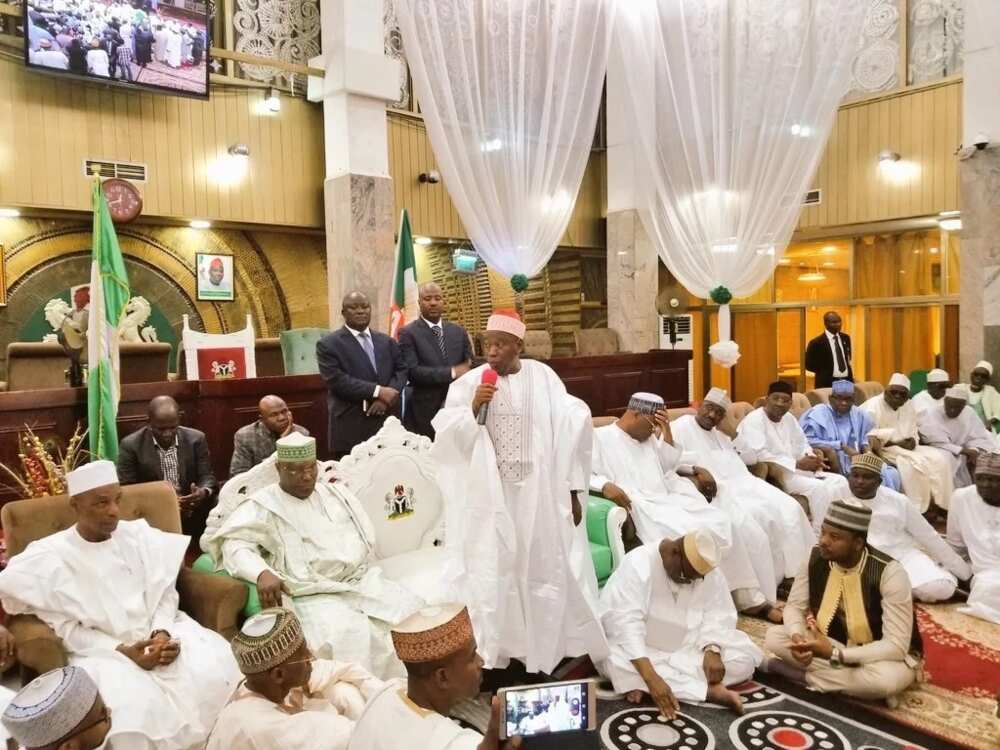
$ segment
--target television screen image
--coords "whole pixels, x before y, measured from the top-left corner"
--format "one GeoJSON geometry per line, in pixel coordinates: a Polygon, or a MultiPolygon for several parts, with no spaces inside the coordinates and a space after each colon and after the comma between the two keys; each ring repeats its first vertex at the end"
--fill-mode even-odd
{"type": "Polygon", "coordinates": [[[29,68],[125,86],[202,97],[208,97],[208,53],[209,45],[207,3],[199,0],[24,0],[25,62],[29,68]]]}
{"type": "Polygon", "coordinates": [[[519,735],[523,737],[557,732],[586,731],[589,725],[589,681],[509,689],[504,690],[505,738],[519,735]]]}

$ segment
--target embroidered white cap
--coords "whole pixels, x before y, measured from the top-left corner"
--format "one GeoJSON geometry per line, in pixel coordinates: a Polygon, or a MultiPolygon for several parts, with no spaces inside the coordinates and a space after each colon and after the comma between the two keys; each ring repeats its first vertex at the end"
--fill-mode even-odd
{"type": "Polygon", "coordinates": [[[928,383],[945,383],[950,382],[951,378],[946,370],[935,368],[928,373],[927,380],[928,383]]]}
{"type": "Polygon", "coordinates": [[[96,488],[120,483],[115,464],[108,460],[97,460],[82,466],[68,473],[66,477],[68,493],[71,497],[96,488]]]}
{"type": "Polygon", "coordinates": [[[909,378],[902,374],[897,372],[892,375],[888,384],[890,386],[901,386],[909,390],[911,386],[909,378]]]}
{"type": "Polygon", "coordinates": [[[514,336],[519,339],[523,340],[526,332],[526,326],[516,311],[508,309],[496,310],[492,314],[488,319],[486,329],[487,332],[503,332],[514,336]]]}
{"type": "Polygon", "coordinates": [[[714,386],[705,396],[703,401],[715,404],[726,410],[731,406],[732,402],[728,396],[726,390],[715,387],[714,386]]]}

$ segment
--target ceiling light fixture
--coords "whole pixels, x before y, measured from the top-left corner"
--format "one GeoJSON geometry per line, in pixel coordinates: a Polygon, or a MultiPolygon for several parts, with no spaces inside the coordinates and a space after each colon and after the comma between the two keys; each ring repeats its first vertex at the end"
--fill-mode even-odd
{"type": "Polygon", "coordinates": [[[281,99],[278,89],[272,87],[268,89],[264,102],[266,109],[273,113],[278,113],[281,108],[281,99]]]}
{"type": "Polygon", "coordinates": [[[200,230],[207,229],[211,227],[211,222],[207,220],[198,219],[190,221],[189,226],[193,229],[200,230]]]}
{"type": "Polygon", "coordinates": [[[431,238],[423,236],[418,236],[414,237],[414,244],[423,246],[427,246],[433,244],[433,240],[431,238]]]}

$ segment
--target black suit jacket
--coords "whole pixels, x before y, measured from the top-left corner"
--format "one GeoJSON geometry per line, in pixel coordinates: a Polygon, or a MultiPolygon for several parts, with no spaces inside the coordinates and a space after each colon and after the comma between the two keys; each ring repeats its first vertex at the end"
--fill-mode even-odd
{"type": "Polygon", "coordinates": [[[397,400],[385,417],[368,417],[362,404],[370,406],[375,399],[373,394],[376,386],[389,386],[401,392],[406,384],[407,373],[398,344],[388,336],[370,329],[377,367],[376,371],[354,334],[345,326],[323,337],[317,344],[317,356],[320,372],[328,389],[329,421],[329,446],[335,455],[347,453],[356,445],[374,435],[380,429],[387,415],[400,416],[401,400],[397,400]]]}
{"type": "Polygon", "coordinates": [[[444,404],[452,378],[451,371],[454,366],[470,361],[474,355],[467,332],[462,326],[442,320],[443,335],[447,357],[443,357],[435,335],[423,319],[419,319],[407,325],[400,331],[399,344],[406,367],[411,388],[406,404],[404,423],[408,430],[434,438],[434,431],[430,422],[444,404]]]}
{"type": "MultiPolygon", "coordinates": [[[[164,480],[158,452],[150,428],[147,426],[129,435],[120,442],[117,468],[120,484],[125,485],[164,480]]],[[[177,431],[178,451],[178,477],[181,494],[189,494],[191,483],[208,490],[211,497],[217,489],[217,482],[212,469],[210,455],[205,434],[195,429],[180,426],[177,431]]]]}
{"type": "MultiPolygon", "coordinates": [[[[831,387],[833,380],[834,356],[825,331],[808,343],[805,354],[805,369],[815,374],[815,388],[831,387]]],[[[850,336],[842,332],[840,337],[848,367],[848,376],[839,379],[854,381],[852,362],[852,346],[850,336]]]]}

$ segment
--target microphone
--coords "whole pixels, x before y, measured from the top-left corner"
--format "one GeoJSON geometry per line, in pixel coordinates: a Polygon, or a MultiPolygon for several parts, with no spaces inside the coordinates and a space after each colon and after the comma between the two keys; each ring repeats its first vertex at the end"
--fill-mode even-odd
{"type": "MultiPolygon", "coordinates": [[[[496,385],[498,378],[498,373],[490,366],[489,366],[482,372],[481,384],[485,384],[496,385]]],[[[477,422],[480,426],[486,424],[489,402],[485,402],[480,407],[477,414],[477,422]]]]}

